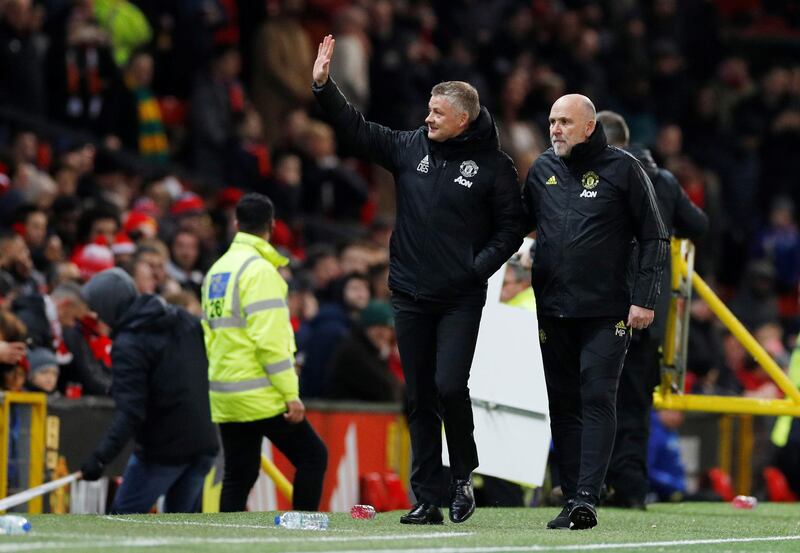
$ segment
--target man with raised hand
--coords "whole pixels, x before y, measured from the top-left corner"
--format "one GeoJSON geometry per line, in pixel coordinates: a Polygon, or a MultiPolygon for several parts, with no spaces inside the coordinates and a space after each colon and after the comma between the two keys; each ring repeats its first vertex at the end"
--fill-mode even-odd
{"type": "Polygon", "coordinates": [[[457,524],[468,519],[475,509],[470,473],[479,466],[468,383],[486,292],[487,280],[521,245],[521,211],[520,190],[513,162],[500,148],[494,119],[480,104],[476,88],[461,81],[442,82],[432,88],[425,125],[413,131],[396,131],[368,121],[346,100],[328,73],[336,41],[328,34],[320,45],[313,71],[313,92],[346,148],[390,171],[395,179],[397,200],[396,227],[391,237],[389,278],[397,339],[406,382],[409,427],[412,446],[411,485],[418,503],[400,521],[405,524],[439,524],[444,520],[439,506],[449,502],[449,519],[457,524]],[[451,478],[448,495],[442,463],[442,421],[445,429],[450,461],[451,478]]]}

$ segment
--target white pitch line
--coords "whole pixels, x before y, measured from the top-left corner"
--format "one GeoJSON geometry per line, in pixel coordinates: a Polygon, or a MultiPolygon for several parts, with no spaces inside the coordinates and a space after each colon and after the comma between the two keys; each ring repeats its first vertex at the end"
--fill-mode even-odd
{"type": "MultiPolygon", "coordinates": [[[[173,545],[181,545],[181,543],[174,543],[168,540],[158,539],[143,539],[128,540],[100,541],[64,543],[65,542],[39,542],[27,543],[20,541],[13,543],[9,542],[0,544],[0,552],[11,552],[32,551],[46,549],[53,549],[59,551],[66,549],[110,548],[119,547],[155,547],[173,545]]],[[[22,537],[22,541],[28,538],[22,537]]]]}
{"type": "MultiPolygon", "coordinates": [[[[795,541],[800,540],[800,535],[794,536],[781,536],[742,538],[727,538],[671,541],[603,544],[581,544],[557,546],[534,545],[524,546],[459,547],[451,547],[420,549],[415,549],[415,553],[516,553],[548,551],[569,551],[648,548],[659,547],[675,547],[691,545],[705,545],[781,541],[795,541]]],[[[330,551],[319,551],[297,552],[295,553],[365,553],[365,550],[334,550],[330,551]]],[[[404,549],[381,549],[375,553],[409,553],[404,549]]]]}
{"type": "MultiPolygon", "coordinates": [[[[232,524],[192,521],[177,521],[155,520],[135,519],[118,516],[105,515],[100,518],[115,522],[122,522],[140,524],[165,525],[172,526],[196,526],[240,529],[244,528],[249,529],[256,529],[272,531],[277,529],[274,524],[270,525],[264,524],[260,525],[254,524],[232,524]]],[[[343,531],[340,529],[337,531],[343,531]]]]}
{"type": "MultiPolygon", "coordinates": [[[[21,542],[0,544],[0,553],[30,551],[44,549],[74,549],[120,547],[143,548],[170,546],[200,545],[209,544],[253,545],[275,543],[307,542],[312,540],[316,542],[367,541],[392,541],[408,539],[436,539],[444,537],[461,537],[473,535],[467,531],[460,533],[438,533],[393,535],[348,537],[309,536],[308,538],[278,537],[228,538],[200,538],[178,537],[156,538],[130,538],[121,540],[114,536],[97,536],[92,541],[62,542],[51,541],[45,542],[21,542]]],[[[77,537],[86,538],[85,534],[47,532],[41,536],[49,538],[58,537],[77,537]]]]}
{"type": "MultiPolygon", "coordinates": [[[[180,543],[279,543],[304,542],[319,542],[384,541],[423,539],[431,539],[459,537],[468,537],[474,534],[466,532],[389,535],[362,536],[344,537],[325,536],[315,532],[304,537],[289,536],[285,537],[232,537],[228,538],[222,537],[208,537],[204,538],[182,537],[146,538],[128,538],[133,540],[140,539],[147,541],[152,539],[173,540],[180,543]]],[[[39,535],[43,538],[86,538],[86,534],[53,532],[46,532],[39,535]]],[[[92,535],[93,539],[115,541],[119,537],[111,535],[92,535]]]]}
{"type": "MultiPolygon", "coordinates": [[[[416,549],[416,553],[500,553],[523,552],[625,549],[660,547],[674,547],[692,545],[705,545],[800,540],[800,536],[773,536],[767,537],[712,539],[606,544],[582,544],[559,546],[532,545],[528,546],[460,547],[456,548],[452,547],[416,549]]],[[[52,541],[46,542],[32,542],[0,543],[0,552],[5,553],[51,549],[59,550],[116,547],[146,548],[155,547],[213,543],[222,544],[254,544],[275,542],[275,538],[138,538],[121,540],[115,538],[102,541],[64,543],[52,541]]],[[[403,535],[402,538],[414,538],[423,536],[436,537],[449,537],[455,534],[437,534],[403,535]]],[[[357,550],[321,552],[316,551],[307,553],[366,553],[364,549],[357,550]]],[[[408,549],[380,549],[378,553],[408,553],[408,549]]],[[[379,536],[386,539],[397,539],[397,536],[379,536]]],[[[358,539],[365,541],[376,538],[362,537],[358,539]]],[[[331,540],[341,541],[343,538],[327,538],[331,540]]],[[[296,540],[289,539],[278,540],[284,542],[296,540]]]]}
{"type": "MultiPolygon", "coordinates": [[[[355,536],[329,536],[324,533],[329,531],[307,531],[306,537],[295,537],[291,536],[267,538],[250,538],[249,541],[255,541],[267,543],[274,542],[304,542],[308,541],[321,542],[374,541],[382,541],[448,538],[473,536],[475,532],[437,532],[396,534],[367,536],[361,535],[355,536]]],[[[201,526],[231,528],[247,528],[284,532],[285,530],[276,526],[211,523],[205,523],[197,521],[173,521],[134,519],[118,516],[104,516],[105,519],[116,522],[126,522],[142,524],[183,526],[201,526]]],[[[339,532],[353,532],[356,530],[346,530],[338,529],[339,532]]],[[[210,538],[224,541],[228,538],[210,538]]]]}

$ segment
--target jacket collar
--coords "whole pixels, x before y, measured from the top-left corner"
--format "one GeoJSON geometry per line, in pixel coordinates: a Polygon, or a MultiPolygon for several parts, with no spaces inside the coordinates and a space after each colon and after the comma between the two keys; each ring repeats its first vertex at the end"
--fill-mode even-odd
{"type": "Polygon", "coordinates": [[[233,239],[233,244],[239,244],[251,247],[263,258],[277,268],[288,264],[289,260],[283,256],[268,242],[262,238],[255,235],[243,232],[237,232],[233,239]]]}
{"type": "Polygon", "coordinates": [[[657,175],[658,167],[653,158],[649,149],[639,144],[631,144],[626,150],[638,160],[642,165],[645,171],[654,183],[655,184],[654,176],[657,175]]]}
{"type": "MultiPolygon", "coordinates": [[[[457,136],[443,142],[429,141],[432,152],[443,156],[448,159],[479,150],[497,150],[499,146],[499,135],[494,119],[485,107],[482,107],[478,117],[469,126],[465,131],[457,136]]],[[[423,127],[423,131],[427,138],[427,129],[423,127]]]]}
{"type": "Polygon", "coordinates": [[[578,144],[574,146],[570,155],[565,161],[570,165],[583,162],[592,159],[603,151],[607,145],[607,140],[601,123],[597,121],[593,132],[586,141],[578,144]]]}

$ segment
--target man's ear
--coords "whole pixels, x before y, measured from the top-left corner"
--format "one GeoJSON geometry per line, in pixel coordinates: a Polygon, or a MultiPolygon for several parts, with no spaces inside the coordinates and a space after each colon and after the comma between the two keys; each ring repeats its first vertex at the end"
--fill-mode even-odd
{"type": "Polygon", "coordinates": [[[468,113],[464,112],[463,112],[460,117],[460,122],[459,124],[462,129],[466,129],[469,125],[470,124],[469,117],[468,113]]]}
{"type": "Polygon", "coordinates": [[[586,130],[585,135],[587,139],[593,133],[596,126],[596,120],[592,119],[591,119],[587,122],[586,126],[586,130]]]}

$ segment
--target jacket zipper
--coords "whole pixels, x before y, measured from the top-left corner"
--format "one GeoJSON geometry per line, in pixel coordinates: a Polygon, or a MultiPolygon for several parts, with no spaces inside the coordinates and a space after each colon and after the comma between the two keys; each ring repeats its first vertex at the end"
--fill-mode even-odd
{"type": "MultiPolygon", "coordinates": [[[[441,188],[439,184],[446,172],[447,162],[448,161],[444,160],[439,175],[434,183],[433,200],[429,210],[425,225],[425,235],[420,260],[425,259],[428,247],[430,232],[430,222],[435,209],[438,204],[438,200],[441,188]]],[[[418,264],[417,271],[417,280],[414,293],[414,301],[417,301],[419,296],[420,268],[418,264]]]]}
{"type": "MultiPolygon", "coordinates": [[[[563,215],[563,225],[561,247],[559,267],[563,268],[564,262],[568,227],[571,193],[570,186],[573,176],[571,172],[564,162],[559,156],[559,161],[564,169],[568,177],[565,184],[566,194],[566,204],[563,215]]],[[[565,309],[565,299],[564,295],[565,283],[560,278],[559,302],[560,306],[559,313],[559,317],[563,318],[565,309]]]]}

